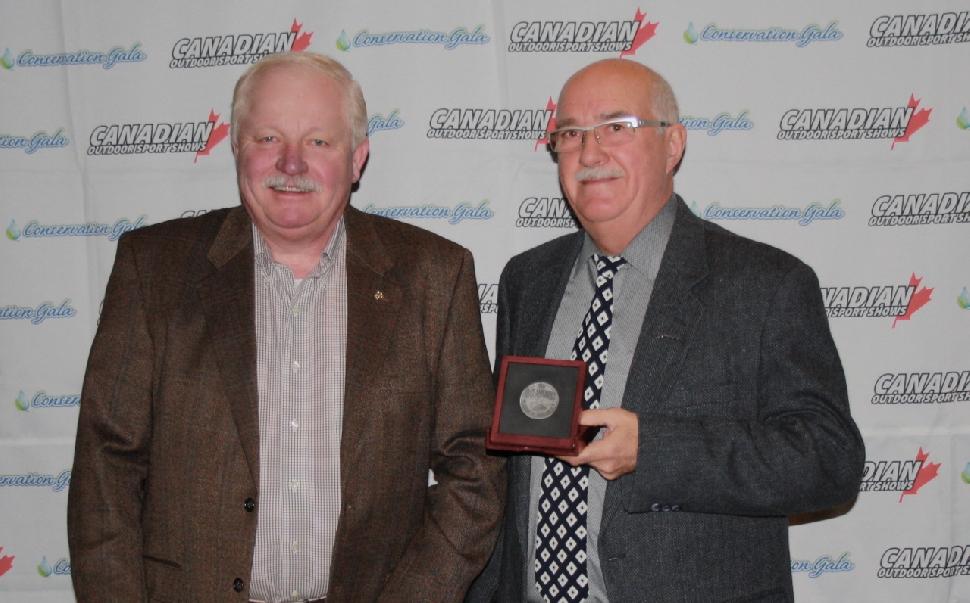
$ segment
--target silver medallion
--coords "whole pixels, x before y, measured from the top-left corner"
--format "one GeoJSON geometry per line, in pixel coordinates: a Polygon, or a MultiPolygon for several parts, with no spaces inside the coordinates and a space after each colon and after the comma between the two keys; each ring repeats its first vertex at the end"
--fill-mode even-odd
{"type": "Polygon", "coordinates": [[[519,397],[519,404],[524,414],[530,418],[538,420],[545,419],[551,416],[556,410],[560,401],[558,392],[551,384],[541,381],[536,381],[524,388],[519,397]]]}

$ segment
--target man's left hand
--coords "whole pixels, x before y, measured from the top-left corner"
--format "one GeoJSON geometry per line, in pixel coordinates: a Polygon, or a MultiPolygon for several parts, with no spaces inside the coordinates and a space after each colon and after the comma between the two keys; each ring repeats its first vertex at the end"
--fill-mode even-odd
{"type": "Polygon", "coordinates": [[[580,416],[579,423],[584,426],[599,426],[604,427],[603,437],[588,444],[575,456],[563,456],[558,458],[573,466],[588,465],[595,469],[607,480],[613,480],[623,475],[633,472],[636,466],[638,447],[638,416],[634,413],[621,408],[584,410],[580,416]]]}

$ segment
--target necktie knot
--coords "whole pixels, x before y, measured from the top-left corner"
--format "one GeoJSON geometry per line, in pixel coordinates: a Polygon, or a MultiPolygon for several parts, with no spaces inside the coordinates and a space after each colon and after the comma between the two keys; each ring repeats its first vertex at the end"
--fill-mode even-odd
{"type": "Polygon", "coordinates": [[[597,277],[613,278],[620,267],[627,263],[626,259],[621,256],[610,256],[595,254],[593,256],[597,271],[597,277]]]}

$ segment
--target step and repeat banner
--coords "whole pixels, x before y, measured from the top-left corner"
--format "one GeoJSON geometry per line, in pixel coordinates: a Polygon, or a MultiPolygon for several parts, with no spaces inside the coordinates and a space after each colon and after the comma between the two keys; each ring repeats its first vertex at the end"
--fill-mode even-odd
{"type": "Polygon", "coordinates": [[[245,67],[269,52],[313,50],[335,56],[357,76],[367,97],[372,154],[352,205],[435,231],[470,248],[476,257],[482,324],[492,346],[499,274],[509,256],[575,229],[545,143],[561,85],[573,71],[599,58],[620,57],[650,65],[667,77],[678,96],[689,145],[675,186],[697,215],[794,253],[815,268],[848,379],[852,410],[865,436],[868,456],[862,490],[852,509],[791,520],[792,571],[798,601],[970,601],[970,79],[970,3],[907,0],[852,4],[829,0],[809,3],[614,1],[255,2],[68,2],[42,0],[0,3],[0,427],[0,601],[72,601],[65,510],[82,378],[118,236],[140,226],[238,204],[228,127],[232,86],[245,67]]]}

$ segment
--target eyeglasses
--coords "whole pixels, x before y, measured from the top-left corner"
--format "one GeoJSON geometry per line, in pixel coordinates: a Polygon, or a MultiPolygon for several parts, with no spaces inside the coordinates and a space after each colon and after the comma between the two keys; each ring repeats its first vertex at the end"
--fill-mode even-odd
{"type": "Polygon", "coordinates": [[[578,151],[583,147],[586,132],[592,132],[598,144],[603,147],[613,147],[622,145],[633,139],[636,129],[642,127],[665,127],[670,126],[672,122],[653,120],[643,120],[632,116],[612,119],[596,125],[583,127],[573,126],[557,129],[549,133],[548,145],[551,150],[557,153],[566,153],[578,151]]]}

